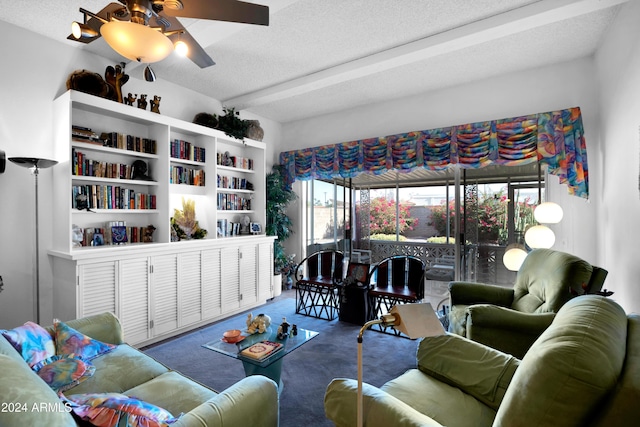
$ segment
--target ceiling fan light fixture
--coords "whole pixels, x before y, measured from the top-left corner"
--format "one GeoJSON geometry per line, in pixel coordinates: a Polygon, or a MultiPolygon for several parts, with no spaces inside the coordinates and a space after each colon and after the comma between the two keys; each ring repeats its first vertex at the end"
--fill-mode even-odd
{"type": "Polygon", "coordinates": [[[100,34],[96,30],[90,27],[86,24],[75,21],[71,24],[72,31],[72,35],[78,40],[84,40],[96,38],[100,34]]]}
{"type": "Polygon", "coordinates": [[[155,82],[156,78],[155,72],[151,69],[151,67],[147,65],[144,70],[144,77],[145,81],[150,82],[155,82]]]}
{"type": "Polygon", "coordinates": [[[182,57],[186,57],[188,53],[189,49],[187,44],[183,41],[179,40],[175,43],[174,48],[177,54],[182,57]]]}
{"type": "Polygon", "coordinates": [[[120,21],[114,20],[104,24],[100,28],[100,32],[112,49],[124,57],[134,61],[146,63],[152,63],[160,61],[166,58],[173,51],[173,44],[163,33],[153,28],[143,25],[127,21],[120,21]]]}

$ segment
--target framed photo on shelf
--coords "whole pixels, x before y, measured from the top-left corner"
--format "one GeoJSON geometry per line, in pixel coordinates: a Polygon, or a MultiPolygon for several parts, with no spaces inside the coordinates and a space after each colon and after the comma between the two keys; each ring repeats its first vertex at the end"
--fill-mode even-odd
{"type": "Polygon", "coordinates": [[[262,230],[261,225],[258,223],[251,223],[250,226],[250,230],[251,234],[261,234],[262,230]]]}

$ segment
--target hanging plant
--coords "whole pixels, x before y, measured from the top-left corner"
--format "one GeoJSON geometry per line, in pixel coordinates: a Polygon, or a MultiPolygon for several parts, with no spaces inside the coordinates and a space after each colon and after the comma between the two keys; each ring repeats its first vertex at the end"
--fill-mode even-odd
{"type": "Polygon", "coordinates": [[[248,122],[240,119],[239,112],[235,111],[235,108],[231,108],[223,107],[223,111],[225,114],[217,118],[218,122],[217,129],[221,130],[229,136],[242,140],[247,132],[248,122]]]}

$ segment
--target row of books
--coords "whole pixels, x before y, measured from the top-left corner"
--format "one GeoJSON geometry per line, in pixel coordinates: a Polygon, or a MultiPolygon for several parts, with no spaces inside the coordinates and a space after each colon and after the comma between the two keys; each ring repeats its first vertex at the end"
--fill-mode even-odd
{"type": "Polygon", "coordinates": [[[238,222],[232,222],[225,219],[221,219],[217,221],[217,233],[218,237],[229,237],[233,236],[240,235],[242,231],[242,225],[238,222]]]}
{"type": "Polygon", "coordinates": [[[106,132],[101,134],[100,139],[104,141],[104,145],[109,147],[151,154],[157,154],[157,145],[156,141],[157,140],[115,132],[106,132]]]}
{"type": "Polygon", "coordinates": [[[87,228],[82,229],[82,241],[79,242],[81,246],[121,245],[133,243],[153,243],[153,232],[156,228],[152,226],[142,227],[138,227],[126,226],[126,222],[122,221],[112,221],[105,223],[105,227],[87,228]]]}
{"type": "Polygon", "coordinates": [[[205,171],[181,166],[171,166],[170,171],[170,184],[186,184],[196,186],[205,186],[205,171]]]}
{"type": "Polygon", "coordinates": [[[219,193],[217,197],[217,210],[251,210],[251,199],[234,194],[219,193]]]}
{"type": "Polygon", "coordinates": [[[79,210],[86,209],[156,209],[156,195],[137,192],[135,190],[113,185],[76,185],[72,187],[72,207],[79,210]]]}
{"type": "Polygon", "coordinates": [[[218,151],[217,156],[217,165],[228,166],[242,169],[253,170],[254,168],[253,159],[243,157],[239,156],[232,156],[227,152],[223,153],[218,151]]]}
{"type": "Polygon", "coordinates": [[[132,165],[119,163],[112,163],[90,159],[86,157],[85,153],[72,149],[72,174],[76,176],[90,176],[103,178],[122,179],[133,179],[133,174],[134,170],[132,165]]]}
{"type": "Polygon", "coordinates": [[[176,139],[170,143],[170,156],[173,158],[194,161],[205,163],[206,159],[205,152],[206,152],[205,148],[198,147],[187,141],[176,139]]]}
{"type": "Polygon", "coordinates": [[[234,189],[253,190],[253,184],[244,178],[230,177],[225,176],[217,175],[217,187],[219,188],[234,189]]]}

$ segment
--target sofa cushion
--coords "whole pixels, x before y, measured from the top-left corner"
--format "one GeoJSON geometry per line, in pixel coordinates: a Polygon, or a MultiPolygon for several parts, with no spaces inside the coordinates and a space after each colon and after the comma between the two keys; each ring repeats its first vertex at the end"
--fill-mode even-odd
{"type": "Polygon", "coordinates": [[[388,382],[381,387],[382,390],[423,414],[446,426],[467,427],[474,427],[491,426],[495,416],[496,412],[470,395],[457,388],[433,378],[417,369],[411,369],[399,377],[388,382]]]}
{"type": "Polygon", "coordinates": [[[125,344],[121,344],[112,351],[94,359],[90,362],[96,367],[96,372],[92,377],[71,389],[66,393],[71,394],[106,392],[122,393],[138,385],[146,382],[168,371],[166,367],[152,358],[125,344]]]}
{"type": "Polygon", "coordinates": [[[496,426],[511,425],[514,419],[527,420],[527,425],[575,426],[586,425],[592,414],[587,408],[596,411],[605,397],[614,387],[620,375],[626,351],[627,319],[623,309],[613,301],[600,296],[588,295],[574,298],[560,309],[552,324],[536,341],[523,359],[511,382],[496,416],[496,426]]]}
{"type": "Polygon", "coordinates": [[[216,395],[214,391],[194,381],[189,379],[174,371],[169,371],[151,380],[126,391],[125,394],[137,397],[145,401],[153,403],[166,409],[174,414],[184,413],[188,412],[216,395]]]}
{"type": "Polygon", "coordinates": [[[457,388],[471,395],[496,411],[500,405],[516,369],[519,365],[520,361],[514,357],[468,339],[455,335],[448,335],[424,338],[419,345],[417,355],[417,362],[419,370],[445,383],[457,388]]]}
{"type": "Polygon", "coordinates": [[[55,350],[57,355],[68,355],[81,357],[85,360],[90,360],[113,350],[116,346],[112,344],[106,343],[93,339],[70,327],[63,322],[57,322],[54,324],[55,340],[55,350]]]}
{"type": "Polygon", "coordinates": [[[73,387],[91,377],[95,372],[95,368],[89,361],[85,361],[78,357],[63,355],[57,355],[38,363],[32,368],[45,383],[46,383],[55,391],[63,391],[73,387]]]}
{"type": "Polygon", "coordinates": [[[75,420],[53,390],[33,372],[25,362],[0,353],[0,401],[4,406],[4,410],[0,410],[0,426],[38,426],[45,425],[49,427],[67,427],[76,425],[75,420]]]}
{"type": "Polygon", "coordinates": [[[139,399],[118,393],[92,393],[90,394],[77,394],[65,396],[60,393],[60,398],[71,408],[73,412],[83,420],[88,421],[96,427],[114,427],[118,426],[135,427],[163,427],[174,423],[177,419],[169,411],[139,399]]]}
{"type": "Polygon", "coordinates": [[[55,354],[55,348],[54,341],[50,333],[38,324],[29,321],[23,325],[11,330],[5,330],[1,333],[6,339],[21,355],[30,367],[43,360],[47,359],[55,354]]]}

